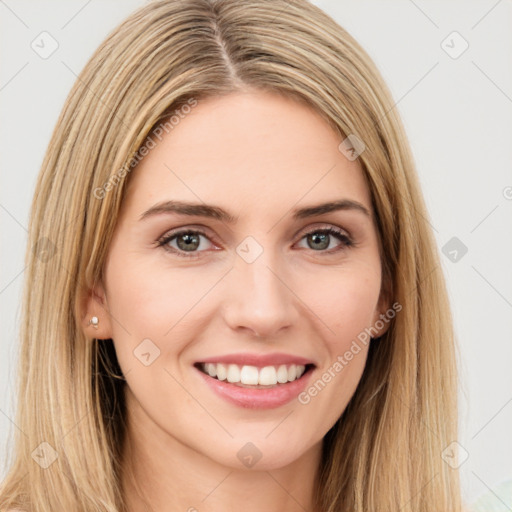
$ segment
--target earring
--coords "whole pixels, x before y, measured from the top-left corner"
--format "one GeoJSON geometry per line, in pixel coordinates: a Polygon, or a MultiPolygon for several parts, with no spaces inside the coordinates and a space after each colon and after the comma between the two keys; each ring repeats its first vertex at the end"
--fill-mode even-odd
{"type": "Polygon", "coordinates": [[[89,320],[88,325],[92,325],[94,327],[92,328],[98,329],[99,320],[98,317],[94,316],[89,320]]]}

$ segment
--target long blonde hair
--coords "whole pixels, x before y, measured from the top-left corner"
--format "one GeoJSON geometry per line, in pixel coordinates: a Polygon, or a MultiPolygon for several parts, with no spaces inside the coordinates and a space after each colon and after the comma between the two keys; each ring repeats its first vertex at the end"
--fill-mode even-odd
{"type": "Polygon", "coordinates": [[[354,133],[367,147],[359,156],[378,222],[383,270],[383,293],[403,306],[382,338],[372,341],[364,374],[348,407],[324,439],[322,464],[317,485],[317,498],[320,511],[460,512],[459,474],[442,460],[442,450],[456,438],[457,421],[455,347],[451,315],[438,254],[405,132],[389,91],[373,62],[361,46],[323,11],[304,0],[156,0],[137,10],[114,30],[91,57],[70,92],[56,126],[39,175],[31,211],[27,252],[17,391],[18,405],[12,460],[0,494],[0,507],[45,512],[61,511],[126,511],[121,484],[121,448],[125,430],[124,386],[111,341],[86,338],[83,329],[83,294],[102,278],[102,269],[136,153],[155,127],[189,102],[249,88],[289,95],[312,106],[344,138],[354,133]]]}

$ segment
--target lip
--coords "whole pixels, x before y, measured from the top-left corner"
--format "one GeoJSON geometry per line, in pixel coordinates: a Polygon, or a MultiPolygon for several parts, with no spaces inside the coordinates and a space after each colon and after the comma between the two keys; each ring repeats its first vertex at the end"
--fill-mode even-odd
{"type": "MultiPolygon", "coordinates": [[[[208,375],[195,366],[193,368],[213,392],[218,396],[230,403],[242,408],[253,409],[272,409],[280,407],[288,403],[298,396],[305,389],[309,382],[315,368],[311,363],[306,363],[309,365],[304,373],[299,379],[283,384],[278,384],[272,387],[266,388],[257,388],[253,389],[222,381],[208,375]]],[[[204,362],[217,362],[216,358],[215,360],[204,362]]],[[[225,358],[221,360],[227,362],[225,358]]]]}
{"type": "Polygon", "coordinates": [[[236,364],[241,366],[246,365],[259,367],[272,366],[276,366],[284,364],[315,365],[315,362],[302,357],[284,353],[259,354],[241,353],[233,353],[220,356],[216,356],[201,360],[196,363],[217,363],[236,364]]]}

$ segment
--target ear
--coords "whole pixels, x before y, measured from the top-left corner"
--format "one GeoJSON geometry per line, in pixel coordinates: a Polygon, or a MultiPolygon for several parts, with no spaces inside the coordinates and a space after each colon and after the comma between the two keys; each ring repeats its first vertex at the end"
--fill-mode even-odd
{"type": "Polygon", "coordinates": [[[103,339],[112,339],[112,324],[108,306],[104,287],[101,282],[90,289],[85,290],[82,296],[82,315],[81,322],[84,333],[88,338],[103,339]],[[96,325],[91,321],[94,316],[97,320],[96,325]]]}

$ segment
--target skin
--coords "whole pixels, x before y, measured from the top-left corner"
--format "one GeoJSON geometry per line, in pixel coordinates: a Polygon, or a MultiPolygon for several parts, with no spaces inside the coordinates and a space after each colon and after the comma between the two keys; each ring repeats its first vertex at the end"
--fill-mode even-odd
{"type": "MultiPolygon", "coordinates": [[[[323,437],[341,415],[361,379],[369,346],[364,347],[306,406],[295,400],[275,409],[242,408],[222,400],[207,387],[192,364],[207,357],[236,352],[258,353],[283,352],[306,357],[317,363],[310,382],[314,383],[350,346],[360,332],[374,324],[390,305],[381,299],[381,269],[376,226],[369,193],[358,159],[351,161],[337,148],[342,140],[315,111],[295,100],[271,93],[248,91],[203,100],[158,143],[133,171],[104,268],[104,280],[90,292],[83,324],[88,334],[100,339],[113,338],[121,369],[126,378],[128,440],[126,444],[123,482],[130,511],[285,511],[316,510],[311,498],[319,464],[323,437]],[[231,225],[217,219],[165,213],[139,220],[142,213],[157,203],[170,199],[215,204],[240,219],[231,225]],[[174,228],[201,228],[205,233],[191,258],[181,257],[155,244],[160,238],[174,228]],[[344,198],[360,202],[372,213],[369,217],[356,210],[342,210],[293,221],[292,209],[344,198]],[[357,245],[347,247],[333,235],[328,235],[329,247],[319,249],[306,233],[330,226],[348,234],[357,245]],[[252,236],[264,251],[250,264],[235,251],[247,236],[252,236]],[[133,353],[145,338],[159,348],[159,356],[147,367],[133,353]],[[263,454],[252,468],[244,467],[236,453],[250,441],[263,454]],[[100,327],[95,331],[86,321],[96,314],[100,327]]],[[[187,255],[177,237],[167,244],[187,255]]]]}

